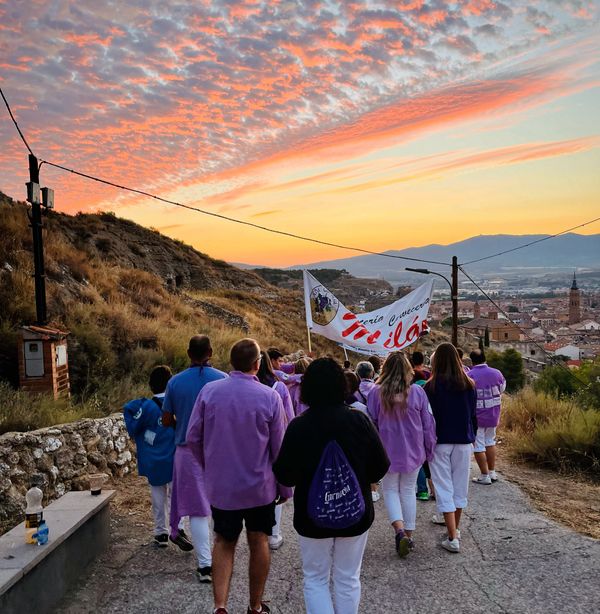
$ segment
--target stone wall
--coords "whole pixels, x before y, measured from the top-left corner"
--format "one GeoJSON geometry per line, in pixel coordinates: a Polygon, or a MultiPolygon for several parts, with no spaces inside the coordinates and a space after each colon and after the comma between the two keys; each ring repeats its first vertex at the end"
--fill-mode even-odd
{"type": "Polygon", "coordinates": [[[129,439],[122,415],[116,414],[104,418],[81,420],[73,423],[21,433],[7,433],[0,436],[0,534],[24,519],[25,500],[24,495],[30,486],[31,480],[35,479],[43,490],[45,504],[71,490],[82,490],[88,488],[87,474],[101,472],[117,477],[132,471],[136,465],[134,443],[129,439]]]}

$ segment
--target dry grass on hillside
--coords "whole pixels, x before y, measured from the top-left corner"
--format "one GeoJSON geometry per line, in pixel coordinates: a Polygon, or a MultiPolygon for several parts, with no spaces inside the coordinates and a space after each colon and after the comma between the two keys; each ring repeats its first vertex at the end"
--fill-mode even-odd
{"type": "Polygon", "coordinates": [[[502,433],[510,453],[514,458],[534,463],[538,466],[565,472],[582,471],[594,478],[600,480],[600,412],[596,410],[584,410],[573,400],[564,399],[560,400],[546,394],[536,393],[530,389],[526,389],[511,397],[508,397],[504,405],[502,416],[502,433]]]}

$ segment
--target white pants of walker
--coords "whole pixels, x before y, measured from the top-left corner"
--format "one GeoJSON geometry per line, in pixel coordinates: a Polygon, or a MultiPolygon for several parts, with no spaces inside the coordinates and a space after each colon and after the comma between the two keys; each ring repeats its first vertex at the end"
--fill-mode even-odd
{"type": "Polygon", "coordinates": [[[168,534],[166,526],[169,517],[170,497],[170,491],[171,483],[168,484],[157,486],[150,485],[152,509],[154,520],[154,535],[168,534]]]}
{"type": "Polygon", "coordinates": [[[469,476],[472,448],[472,444],[437,444],[435,449],[434,456],[429,465],[435,490],[437,509],[440,513],[457,511],[455,510],[466,508],[469,483],[469,476]]]}
{"type": "Polygon", "coordinates": [[[207,567],[212,565],[212,561],[210,537],[210,517],[206,517],[190,516],[189,518],[192,541],[197,558],[199,568],[207,567]]]}
{"type": "Polygon", "coordinates": [[[272,537],[275,538],[279,536],[281,532],[281,520],[282,516],[283,504],[275,505],[275,519],[276,523],[272,529],[272,537]]]}
{"type": "Polygon", "coordinates": [[[420,468],[418,468],[412,472],[408,473],[387,472],[382,481],[382,487],[385,505],[390,523],[397,521],[403,521],[404,528],[410,531],[414,530],[416,526],[416,498],[415,491],[417,478],[420,468]]]}
{"type": "Polygon", "coordinates": [[[304,578],[304,595],[307,614],[358,614],[361,592],[360,574],[363,556],[367,541],[368,531],[358,536],[334,538],[316,539],[299,536],[304,578]],[[330,588],[330,580],[333,586],[333,600],[330,588]]]}

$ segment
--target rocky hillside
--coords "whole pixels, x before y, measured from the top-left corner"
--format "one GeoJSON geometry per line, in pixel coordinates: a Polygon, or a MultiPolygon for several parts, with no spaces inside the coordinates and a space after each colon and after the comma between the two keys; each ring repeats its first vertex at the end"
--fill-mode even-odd
{"type": "MultiPolygon", "coordinates": [[[[186,364],[185,347],[191,334],[205,332],[211,335],[216,352],[214,363],[226,368],[229,346],[245,334],[255,336],[262,345],[276,345],[285,351],[293,352],[306,346],[303,306],[300,293],[273,286],[259,276],[213,259],[182,243],[108,213],[70,216],[51,211],[44,219],[49,324],[71,331],[69,357],[72,389],[76,397],[105,399],[122,387],[125,395],[146,378],[147,371],[155,364],[166,363],[178,370],[186,364]]],[[[0,194],[0,379],[16,383],[16,345],[18,326],[35,321],[31,231],[29,227],[27,206],[0,194]]],[[[320,338],[314,342],[319,352],[336,351],[333,345],[320,338]]]]}

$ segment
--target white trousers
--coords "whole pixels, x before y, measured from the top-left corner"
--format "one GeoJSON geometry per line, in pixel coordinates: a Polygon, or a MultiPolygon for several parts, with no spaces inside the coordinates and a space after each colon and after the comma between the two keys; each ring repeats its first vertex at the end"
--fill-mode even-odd
{"type": "Polygon", "coordinates": [[[281,520],[282,516],[283,504],[275,505],[275,519],[276,523],[272,529],[272,537],[275,538],[279,537],[281,530],[281,520]]]}
{"type": "Polygon", "coordinates": [[[191,516],[189,519],[191,536],[198,562],[198,566],[201,568],[212,565],[212,559],[210,537],[210,517],[191,516]]]}
{"type": "Polygon", "coordinates": [[[356,537],[316,539],[299,536],[304,578],[304,597],[307,614],[357,614],[360,601],[361,591],[360,574],[363,556],[367,541],[368,530],[356,537]],[[330,580],[333,585],[333,599],[330,587],[330,580]]]}
{"type": "Polygon", "coordinates": [[[429,462],[435,493],[438,513],[452,512],[467,507],[470,465],[472,449],[472,444],[437,444],[433,459],[429,462]]]}
{"type": "Polygon", "coordinates": [[[151,498],[154,521],[154,535],[168,534],[166,526],[169,516],[171,482],[167,484],[158,486],[150,486],[151,498]]]}
{"type": "Polygon", "coordinates": [[[397,521],[403,521],[404,528],[411,531],[415,529],[416,525],[416,501],[415,490],[418,473],[420,468],[418,468],[412,472],[408,473],[387,472],[382,481],[382,488],[385,505],[390,523],[397,521]]]}

